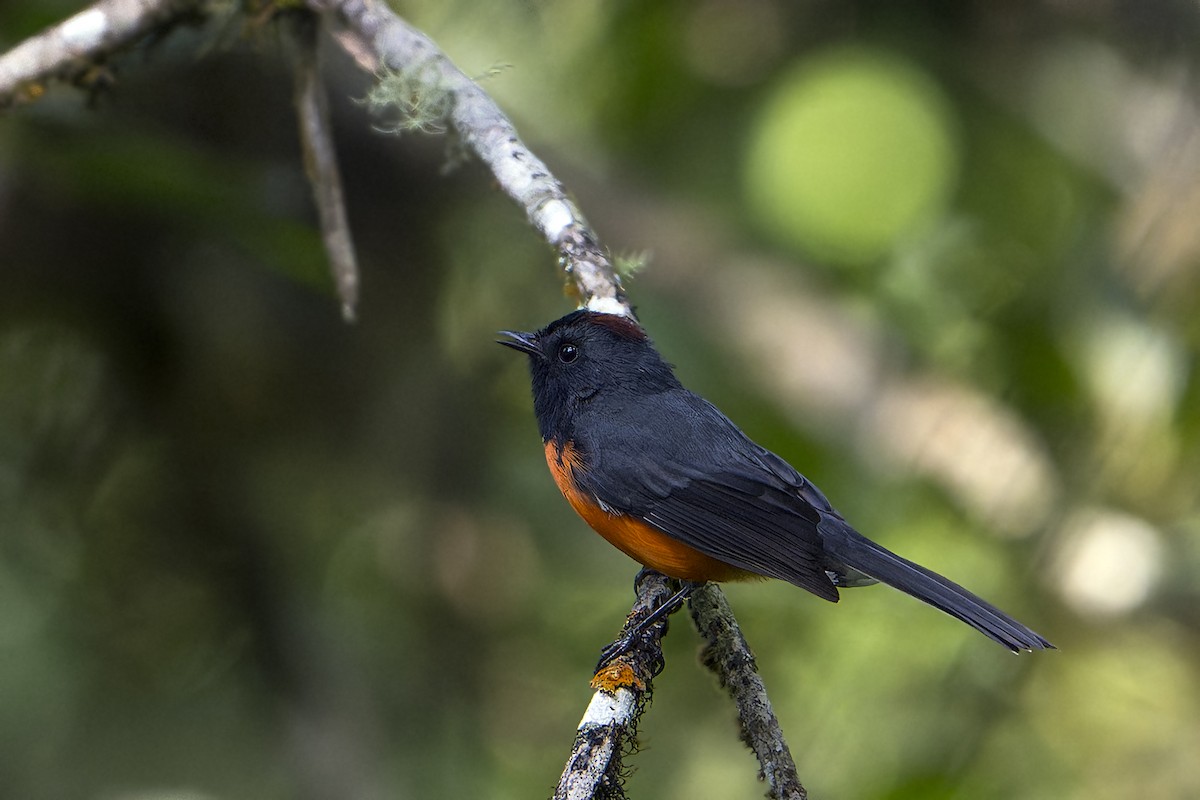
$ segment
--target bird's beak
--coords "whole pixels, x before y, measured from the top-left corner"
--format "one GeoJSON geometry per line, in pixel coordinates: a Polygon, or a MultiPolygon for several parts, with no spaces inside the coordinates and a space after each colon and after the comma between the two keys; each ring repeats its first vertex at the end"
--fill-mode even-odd
{"type": "Polygon", "coordinates": [[[507,346],[532,356],[541,356],[541,351],[537,344],[536,334],[530,333],[507,331],[500,331],[501,335],[509,337],[512,340],[497,340],[497,343],[507,346]]]}

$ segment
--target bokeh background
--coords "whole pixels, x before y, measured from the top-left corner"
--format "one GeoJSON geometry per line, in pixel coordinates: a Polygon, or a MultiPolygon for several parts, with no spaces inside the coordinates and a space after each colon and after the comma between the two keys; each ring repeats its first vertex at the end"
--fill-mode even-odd
{"type": "MultiPolygon", "coordinates": [[[[1186,2],[787,2],[780,0],[457,2],[412,0],[396,6],[491,91],[570,189],[609,247],[642,268],[626,282],[643,322],[686,382],[815,480],[860,530],[986,595],[1057,643],[1061,651],[1014,658],[966,627],[884,587],[849,591],[835,607],[784,584],[728,587],[809,790],[818,798],[1176,798],[1200,796],[1200,382],[1200,142],[1196,84],[1200,7],[1186,2]]],[[[397,121],[364,108],[370,82],[330,46],[325,60],[351,216],[363,264],[360,321],[344,325],[330,287],[297,145],[285,48],[269,27],[246,32],[234,17],[175,33],[112,64],[89,92],[59,86],[38,102],[0,114],[0,793],[11,798],[528,798],[550,794],[589,696],[589,669],[628,611],[635,566],[588,531],[554,492],[539,446],[523,363],[491,342],[499,328],[533,329],[570,310],[551,253],[482,170],[444,137],[380,133],[397,121]]],[[[697,636],[678,616],[627,788],[641,798],[759,797],[755,762],[736,737],[731,705],[695,660],[697,636]]],[[[63,0],[9,0],[0,7],[0,47],[8,47],[80,8],[63,0]]]]}

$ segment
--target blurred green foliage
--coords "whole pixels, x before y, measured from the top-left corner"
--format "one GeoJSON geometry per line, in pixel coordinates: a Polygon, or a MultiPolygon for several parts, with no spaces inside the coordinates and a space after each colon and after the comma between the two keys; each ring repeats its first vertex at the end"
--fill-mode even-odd
{"type": "MultiPolygon", "coordinates": [[[[1174,798],[1200,795],[1199,492],[1200,134],[1193,94],[1200,12],[1186,4],[906,4],[709,0],[655,4],[409,2],[400,8],[471,75],[512,64],[484,84],[569,187],[610,248],[651,255],[627,286],[645,324],[683,379],[816,481],[863,532],[981,592],[1049,637],[1062,652],[1013,658],[958,623],[882,587],[849,591],[835,608],[782,584],[728,587],[812,796],[875,798],[1174,798]]],[[[270,35],[215,48],[229,30],[188,29],[111,63],[117,82],[94,101],[65,86],[4,115],[0,128],[0,787],[17,798],[524,797],[549,795],[589,697],[588,671],[628,609],[635,566],[590,533],[557,496],[543,466],[522,363],[491,343],[498,328],[532,329],[567,311],[550,252],[476,163],[452,169],[443,138],[378,133],[361,102],[372,86],[330,45],[324,54],[350,214],[363,266],[360,323],[346,327],[332,293],[296,142],[286,61],[270,35]]],[[[730,704],[695,661],[696,637],[677,616],[628,787],[634,798],[759,797],[755,763],[737,740],[730,704]]],[[[0,47],[7,48],[77,7],[13,0],[0,8],[0,47]]]]}

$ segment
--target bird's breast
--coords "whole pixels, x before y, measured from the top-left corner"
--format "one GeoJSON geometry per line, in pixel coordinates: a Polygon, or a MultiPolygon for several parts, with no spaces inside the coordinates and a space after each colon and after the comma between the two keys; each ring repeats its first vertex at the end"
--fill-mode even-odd
{"type": "Polygon", "coordinates": [[[559,489],[579,516],[611,544],[638,562],[671,577],[694,582],[740,580],[761,577],[707,555],[679,540],[664,533],[633,514],[614,508],[603,499],[593,496],[580,486],[579,476],[587,471],[586,461],[572,443],[550,440],[545,445],[545,454],[550,471],[559,489]]]}

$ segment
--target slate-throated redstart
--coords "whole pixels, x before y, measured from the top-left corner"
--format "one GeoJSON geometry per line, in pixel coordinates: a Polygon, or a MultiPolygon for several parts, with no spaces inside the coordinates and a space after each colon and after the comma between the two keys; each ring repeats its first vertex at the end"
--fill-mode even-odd
{"type": "Polygon", "coordinates": [[[963,621],[1012,651],[1053,648],[1047,640],[959,585],[876,544],[855,531],[830,504],[823,493],[785,461],[752,441],[715,406],[683,387],[638,324],[623,316],[578,310],[533,333],[501,332],[510,339],[498,342],[529,355],[535,411],[550,470],[558,486],[575,511],[605,539],[637,561],[668,576],[693,583],[767,577],[785,580],[836,603],[840,588],[884,582],[963,621]]]}

